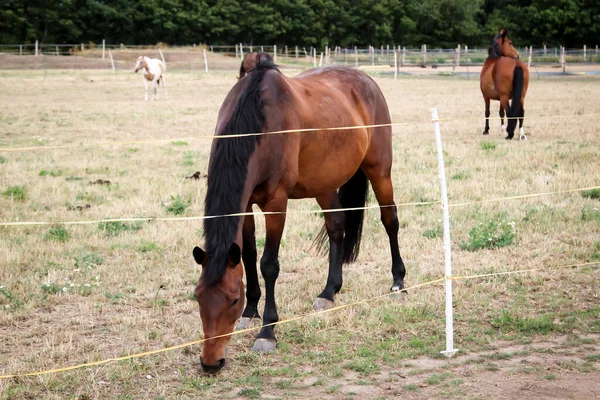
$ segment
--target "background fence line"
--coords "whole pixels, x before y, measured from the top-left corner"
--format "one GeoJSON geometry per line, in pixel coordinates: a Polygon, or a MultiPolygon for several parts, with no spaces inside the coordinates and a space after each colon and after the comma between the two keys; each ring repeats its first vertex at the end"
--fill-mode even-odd
{"type": "MultiPolygon", "coordinates": [[[[271,53],[279,64],[283,67],[302,69],[315,66],[321,54],[325,55],[322,61],[323,65],[340,64],[368,68],[385,68],[396,71],[404,67],[456,68],[482,65],[488,55],[488,47],[478,48],[458,47],[454,48],[432,48],[424,45],[419,48],[409,48],[398,45],[362,48],[337,46],[320,48],[301,46],[253,45],[238,44],[229,46],[223,45],[161,46],[153,45],[134,45],[56,44],[0,44],[0,69],[101,69],[112,70],[112,65],[106,52],[111,51],[114,59],[115,73],[132,70],[136,58],[141,55],[159,58],[158,49],[163,51],[170,71],[204,72],[208,69],[213,70],[237,70],[242,56],[251,51],[263,51],[271,53]],[[398,60],[397,67],[393,68],[395,54],[398,60]]],[[[518,47],[522,59],[536,66],[551,66],[562,67],[565,73],[567,64],[600,64],[600,54],[597,46],[581,49],[518,47]]]]}

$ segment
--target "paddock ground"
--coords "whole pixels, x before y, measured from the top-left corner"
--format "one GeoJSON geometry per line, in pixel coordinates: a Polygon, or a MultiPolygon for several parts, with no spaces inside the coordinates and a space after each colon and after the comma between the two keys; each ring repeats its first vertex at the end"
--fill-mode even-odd
{"type": "MultiPolygon", "coordinates": [[[[483,137],[483,103],[476,78],[431,76],[375,77],[389,102],[394,127],[394,182],[396,203],[437,202],[439,193],[431,108],[439,109],[451,203],[479,202],[451,209],[454,275],[467,275],[539,268],[546,270],[455,282],[455,344],[460,353],[448,361],[438,353],[445,348],[443,285],[437,284],[411,290],[402,301],[386,298],[278,326],[278,352],[270,355],[252,354],[252,333],[233,337],[227,367],[216,377],[201,375],[199,366],[200,346],[98,366],[40,376],[0,380],[0,398],[14,399],[296,398],[496,398],[588,399],[600,396],[600,293],[598,264],[572,268],[551,269],[556,266],[597,262],[600,258],[600,199],[580,191],[498,201],[487,200],[600,186],[600,83],[595,76],[545,77],[531,80],[525,108],[527,141],[505,141],[494,119],[489,137],[483,137]],[[497,228],[514,226],[515,237],[507,247],[471,251],[460,248],[472,242],[469,232],[491,222],[497,228]]],[[[141,75],[93,70],[78,71],[56,70],[42,71],[0,70],[0,148],[43,147],[35,150],[0,153],[0,221],[71,221],[129,217],[171,217],[176,208],[188,217],[202,215],[206,180],[184,179],[195,172],[206,173],[210,144],[219,106],[236,79],[235,72],[169,73],[169,99],[144,103],[141,75]],[[109,179],[110,185],[88,184],[109,179]]],[[[0,227],[0,375],[51,369],[172,346],[202,338],[202,327],[192,292],[201,271],[191,260],[191,249],[202,242],[200,221],[158,221],[142,223],[0,227]]],[[[293,212],[319,209],[314,200],[291,201],[281,252],[281,272],[276,291],[281,319],[312,313],[312,303],[326,280],[326,260],[310,248],[322,222],[321,216],[293,212]]],[[[438,205],[400,206],[401,231],[399,237],[409,287],[443,276],[441,213],[438,205]]],[[[388,243],[376,209],[366,213],[363,243],[358,262],[345,268],[344,285],[336,303],[347,304],[387,293],[391,280],[388,243]]],[[[260,252],[265,223],[258,218],[257,237],[260,252]]]]}

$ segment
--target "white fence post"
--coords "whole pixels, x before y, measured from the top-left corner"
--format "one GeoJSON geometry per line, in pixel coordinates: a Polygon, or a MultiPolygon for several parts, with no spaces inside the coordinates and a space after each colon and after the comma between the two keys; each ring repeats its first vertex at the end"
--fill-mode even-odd
{"type": "Polygon", "coordinates": [[[313,59],[314,67],[317,67],[317,61],[316,48],[313,48],[313,59]]]}
{"type": "Polygon", "coordinates": [[[398,69],[398,60],[397,53],[398,52],[394,51],[394,79],[397,79],[398,69]]]}
{"type": "Polygon", "coordinates": [[[239,45],[239,49],[240,59],[243,63],[243,47],[241,42],[239,45]]]}
{"type": "Polygon", "coordinates": [[[102,60],[105,60],[105,39],[103,39],[102,42],[102,60]]]}
{"type": "Polygon", "coordinates": [[[37,39],[35,42],[35,56],[38,56],[38,53],[39,43],[37,39]]]}
{"type": "Polygon", "coordinates": [[[207,58],[206,49],[203,49],[203,56],[205,68],[205,72],[208,72],[209,71],[208,67],[207,58]]]}
{"type": "Polygon", "coordinates": [[[237,61],[239,54],[238,48],[238,44],[235,44],[235,55],[237,61]]]}
{"type": "Polygon", "coordinates": [[[587,60],[587,50],[586,52],[587,48],[585,44],[584,43],[583,50],[583,61],[586,62],[587,60]]]}
{"type": "Polygon", "coordinates": [[[425,43],[423,46],[423,64],[426,65],[427,61],[427,47],[425,43]]]}
{"type": "Polygon", "coordinates": [[[565,49],[562,45],[561,47],[561,58],[562,72],[565,73],[566,73],[566,60],[565,49]]]}
{"type": "Polygon", "coordinates": [[[23,46],[21,44],[19,47],[20,52],[19,53],[21,57],[23,54],[23,48],[22,50],[23,46]]]}
{"type": "Polygon", "coordinates": [[[359,64],[358,59],[358,55],[357,46],[354,46],[355,56],[355,67],[358,68],[359,64]]]}
{"type": "Polygon", "coordinates": [[[528,63],[528,67],[529,69],[531,65],[532,55],[532,46],[530,46],[529,49],[528,63]]]}
{"type": "Polygon", "coordinates": [[[446,325],[445,334],[446,332],[446,350],[441,352],[448,357],[452,357],[458,350],[454,349],[453,326],[453,309],[451,255],[450,230],[448,200],[442,143],[437,108],[432,108],[431,113],[434,126],[436,145],[438,157],[438,169],[441,192],[441,198],[443,214],[443,233],[445,268],[445,303],[446,325]]]}
{"type": "Polygon", "coordinates": [[[406,62],[406,47],[403,47],[403,51],[402,56],[401,65],[404,65],[406,62]]]}
{"type": "Polygon", "coordinates": [[[322,65],[323,59],[323,52],[320,52],[320,54],[319,67],[323,66],[322,65]]]}
{"type": "Polygon", "coordinates": [[[274,45],[274,63],[278,62],[277,61],[277,47],[278,46],[274,45]]]}
{"type": "Polygon", "coordinates": [[[114,61],[113,59],[111,50],[109,48],[109,55],[112,67],[113,72],[117,73],[116,72],[114,61]]]}

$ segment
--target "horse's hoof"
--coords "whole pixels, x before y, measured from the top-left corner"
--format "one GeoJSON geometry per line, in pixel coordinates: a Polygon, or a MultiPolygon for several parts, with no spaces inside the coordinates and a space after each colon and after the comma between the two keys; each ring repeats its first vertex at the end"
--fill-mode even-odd
{"type": "Polygon", "coordinates": [[[489,135],[489,131],[485,131],[484,130],[483,135],[489,135]]]}
{"type": "Polygon", "coordinates": [[[315,301],[313,305],[313,308],[317,311],[322,311],[330,309],[334,307],[334,302],[327,299],[318,297],[315,301]]]}
{"type": "Polygon", "coordinates": [[[402,284],[398,284],[400,285],[396,285],[392,286],[391,291],[390,297],[394,299],[404,300],[404,298],[407,292],[404,289],[404,285],[402,284]]]}
{"type": "Polygon", "coordinates": [[[235,328],[235,330],[243,330],[252,327],[254,324],[254,318],[241,317],[235,328]]]}
{"type": "Polygon", "coordinates": [[[510,136],[505,137],[506,140],[512,140],[512,137],[510,136]]]}
{"type": "Polygon", "coordinates": [[[527,140],[527,137],[525,135],[521,135],[523,136],[520,136],[520,140],[527,140]]]}
{"type": "Polygon", "coordinates": [[[253,346],[253,351],[256,352],[270,353],[276,350],[276,346],[277,342],[275,339],[257,338],[253,346]]]}

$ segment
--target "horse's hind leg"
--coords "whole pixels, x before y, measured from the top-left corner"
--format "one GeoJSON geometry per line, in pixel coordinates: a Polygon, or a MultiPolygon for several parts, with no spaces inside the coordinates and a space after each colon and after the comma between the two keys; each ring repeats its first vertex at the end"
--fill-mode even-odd
{"type": "Polygon", "coordinates": [[[524,132],[523,126],[524,118],[524,108],[522,107],[520,111],[519,120],[519,130],[520,140],[527,140],[527,138],[524,132]]]}
{"type": "MultiPolygon", "coordinates": [[[[257,310],[258,306],[258,302],[261,296],[261,292],[258,279],[257,268],[257,254],[255,236],[255,223],[253,215],[247,215],[244,220],[243,230],[242,234],[243,238],[243,244],[242,257],[245,269],[247,286],[246,289],[246,305],[241,318],[237,325],[236,329],[243,329],[247,328],[251,325],[254,318],[261,318],[257,310]]],[[[252,207],[250,204],[245,212],[252,213],[252,207]]]]}
{"type": "Polygon", "coordinates": [[[400,254],[398,241],[399,223],[397,215],[397,210],[393,198],[393,188],[391,179],[390,168],[385,169],[380,165],[371,166],[365,165],[362,167],[370,182],[380,207],[381,215],[381,220],[384,226],[389,239],[392,261],[392,269],[393,283],[391,289],[393,292],[402,290],[404,287],[405,267],[400,254]]]}
{"type": "Polygon", "coordinates": [[[489,133],[489,127],[490,107],[490,99],[486,97],[484,97],[485,105],[485,129],[483,133],[483,135],[488,135],[489,133]]]}
{"type": "MultiPolygon", "coordinates": [[[[342,286],[342,268],[343,246],[345,215],[343,211],[339,212],[329,212],[325,213],[325,226],[329,241],[329,271],[326,286],[314,303],[314,309],[319,310],[328,309],[333,307],[335,294],[339,292],[342,286]]],[[[332,209],[338,209],[342,207],[337,192],[335,191],[328,195],[320,197],[316,199],[323,210],[332,209]]]]}
{"type": "MultiPolygon", "coordinates": [[[[500,100],[502,113],[506,110],[507,120],[513,117],[515,117],[510,114],[509,109],[510,111],[510,105],[508,96],[501,96],[500,100]]],[[[512,132],[507,128],[507,134],[506,138],[505,139],[509,140],[513,138],[514,134],[514,129],[513,127],[512,132]]],[[[507,127],[511,124],[508,123],[509,121],[508,120],[507,125],[507,127]]]]}

